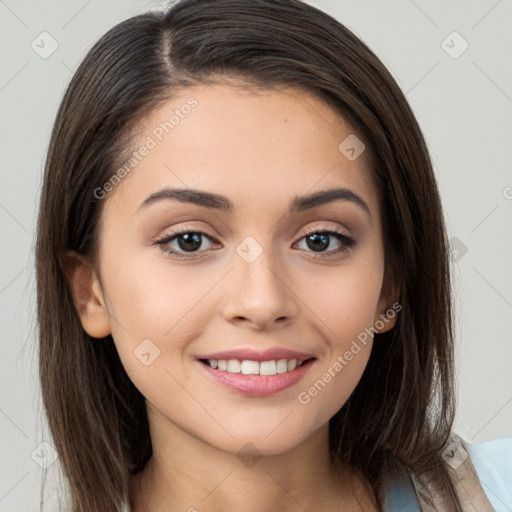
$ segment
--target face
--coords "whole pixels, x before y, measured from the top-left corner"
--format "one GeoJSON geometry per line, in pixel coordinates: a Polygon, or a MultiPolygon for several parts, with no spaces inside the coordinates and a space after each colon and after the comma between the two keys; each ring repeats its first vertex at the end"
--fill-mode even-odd
{"type": "MultiPolygon", "coordinates": [[[[358,383],[370,354],[374,334],[369,329],[392,307],[383,290],[384,258],[377,192],[366,169],[364,151],[358,158],[352,127],[321,101],[294,89],[255,91],[226,84],[187,88],[144,120],[135,160],[119,173],[121,181],[106,184],[99,236],[99,266],[82,320],[85,331],[97,338],[111,333],[127,374],[146,399],[152,435],[165,429],[183,432],[221,450],[236,452],[249,441],[263,454],[276,454],[296,446],[322,427],[342,407],[358,383]]],[[[393,327],[393,319],[385,322],[381,332],[393,327]]]]}

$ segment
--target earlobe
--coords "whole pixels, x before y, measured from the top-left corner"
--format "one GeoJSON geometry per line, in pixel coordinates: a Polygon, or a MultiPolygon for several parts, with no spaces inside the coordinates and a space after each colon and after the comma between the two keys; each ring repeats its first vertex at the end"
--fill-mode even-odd
{"type": "Polygon", "coordinates": [[[399,291],[396,286],[392,285],[391,287],[386,287],[383,290],[379,299],[374,321],[374,326],[378,333],[386,332],[392,329],[396,324],[398,313],[401,309],[398,298],[399,296],[399,291]]]}
{"type": "Polygon", "coordinates": [[[85,257],[73,251],[69,251],[62,255],[60,259],[62,267],[66,276],[73,299],[74,305],[80,317],[80,320],[84,329],[91,337],[98,338],[103,338],[111,333],[109,317],[105,304],[103,293],[100,283],[92,265],[85,257]]]}
{"type": "Polygon", "coordinates": [[[398,312],[394,307],[386,307],[377,311],[375,318],[374,324],[375,328],[378,333],[382,333],[386,332],[390,330],[395,326],[398,312]]]}

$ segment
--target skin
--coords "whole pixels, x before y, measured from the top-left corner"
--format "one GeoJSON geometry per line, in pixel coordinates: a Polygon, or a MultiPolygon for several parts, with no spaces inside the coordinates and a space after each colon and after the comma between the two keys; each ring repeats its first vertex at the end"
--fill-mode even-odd
{"type": "MultiPolygon", "coordinates": [[[[131,503],[133,511],[253,511],[376,510],[371,489],[361,475],[342,464],[330,464],[328,452],[328,422],[349,397],[361,377],[370,354],[373,338],[306,406],[296,398],[323,375],[364,329],[374,325],[399,297],[388,282],[384,287],[384,253],[377,191],[366,168],[366,153],[351,162],[337,147],[354,130],[322,101],[295,89],[257,91],[226,83],[185,89],[141,123],[141,141],[192,96],[199,102],[104,199],[100,230],[99,268],[94,269],[85,259],[71,252],[65,256],[67,271],[85,332],[98,339],[111,333],[125,370],[146,399],[154,455],[142,473],[133,478],[131,503]],[[246,397],[210,381],[196,358],[207,353],[241,347],[264,349],[277,346],[315,354],[316,360],[304,378],[294,386],[270,397],[246,397]],[[194,188],[228,197],[236,208],[230,213],[166,198],[140,209],[147,196],[165,187],[194,188]],[[339,187],[349,188],[367,203],[372,217],[351,201],[338,200],[299,212],[288,213],[288,205],[294,197],[339,187]],[[154,241],[185,225],[190,233],[198,229],[208,231],[198,252],[181,252],[190,259],[164,253],[154,241]],[[317,252],[306,244],[306,234],[334,228],[357,241],[344,252],[335,252],[342,244],[332,235],[328,247],[317,252]],[[161,353],[148,367],[133,355],[138,345],[149,338],[161,353]],[[235,251],[248,235],[260,245],[262,254],[250,264],[235,251]],[[260,457],[253,465],[245,463],[236,453],[249,442],[260,457]]],[[[177,252],[181,247],[177,240],[167,245],[177,252]]],[[[394,327],[396,315],[380,332],[394,327]]]]}

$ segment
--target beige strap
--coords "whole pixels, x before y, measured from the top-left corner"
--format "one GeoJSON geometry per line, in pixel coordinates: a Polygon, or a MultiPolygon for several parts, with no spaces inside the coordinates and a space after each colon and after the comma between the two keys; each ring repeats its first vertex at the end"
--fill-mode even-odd
{"type": "MultiPolygon", "coordinates": [[[[479,479],[473,464],[467,452],[464,447],[464,442],[459,436],[452,434],[450,441],[442,456],[448,465],[454,481],[461,503],[463,512],[496,512],[486,496],[479,479]]],[[[422,512],[438,512],[446,510],[446,502],[443,493],[439,491],[427,477],[416,478],[413,474],[412,479],[420,506],[422,512]],[[434,506],[429,506],[421,496],[420,490],[433,499],[434,506]]]]}

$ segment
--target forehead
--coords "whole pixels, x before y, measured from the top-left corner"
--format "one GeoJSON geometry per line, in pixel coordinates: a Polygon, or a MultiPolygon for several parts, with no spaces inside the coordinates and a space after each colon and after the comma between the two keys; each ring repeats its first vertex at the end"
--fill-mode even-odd
{"type": "Polygon", "coordinates": [[[271,89],[258,89],[242,84],[212,84],[189,87],[181,90],[140,122],[137,128],[137,141],[134,145],[131,159],[124,162],[125,176],[110,194],[109,199],[120,198],[126,206],[133,202],[141,203],[148,194],[164,186],[184,188],[195,188],[228,195],[237,208],[239,202],[250,203],[279,203],[291,197],[335,187],[344,186],[365,197],[374,215],[378,214],[377,193],[367,167],[367,153],[362,142],[344,118],[325,103],[303,91],[291,88],[271,89]]]}

